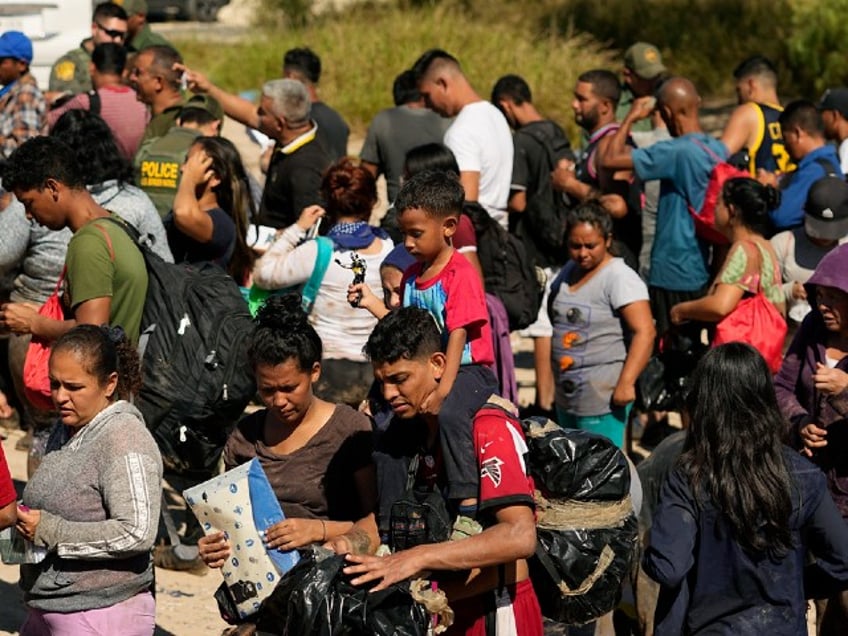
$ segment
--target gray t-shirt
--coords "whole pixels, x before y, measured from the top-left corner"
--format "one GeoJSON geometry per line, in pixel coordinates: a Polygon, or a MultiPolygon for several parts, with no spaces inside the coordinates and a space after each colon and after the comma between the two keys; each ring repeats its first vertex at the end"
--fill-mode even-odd
{"type": "Polygon", "coordinates": [[[571,290],[567,282],[569,274],[574,271],[573,261],[564,267],[558,278],[562,281],[554,295],[553,289],[549,308],[553,331],[553,359],[554,371],[557,378],[555,399],[557,408],[578,417],[603,415],[611,412],[610,401],[626,357],[623,328],[619,312],[621,308],[634,302],[649,299],[647,287],[638,275],[619,258],[614,258],[576,291],[571,290]]]}
{"type": "Polygon", "coordinates": [[[424,108],[413,108],[406,105],[380,111],[372,121],[360,154],[361,160],[377,165],[379,172],[386,175],[388,202],[393,202],[399,190],[401,177],[407,152],[415,147],[431,143],[441,143],[451,120],[441,117],[431,110],[424,108]]]}

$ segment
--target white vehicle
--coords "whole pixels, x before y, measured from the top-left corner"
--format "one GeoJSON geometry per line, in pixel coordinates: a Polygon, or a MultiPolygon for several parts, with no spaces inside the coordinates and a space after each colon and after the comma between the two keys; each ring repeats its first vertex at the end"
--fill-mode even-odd
{"type": "Polygon", "coordinates": [[[31,66],[31,70],[42,90],[47,90],[50,70],[55,60],[68,51],[78,46],[82,40],[91,35],[91,23],[93,4],[92,0],[42,0],[20,1],[0,0],[0,33],[11,30],[24,32],[32,41],[34,57],[31,66]]]}

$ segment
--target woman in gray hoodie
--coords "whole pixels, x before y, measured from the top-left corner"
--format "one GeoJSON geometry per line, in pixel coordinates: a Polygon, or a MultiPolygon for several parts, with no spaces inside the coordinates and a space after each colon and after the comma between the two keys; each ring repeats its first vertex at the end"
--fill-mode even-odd
{"type": "Polygon", "coordinates": [[[162,463],[159,451],[138,410],[127,401],[141,383],[138,356],[121,329],[80,324],[54,343],[50,359],[51,394],[61,420],[52,432],[43,461],[25,488],[15,528],[45,554],[42,561],[21,566],[21,583],[29,613],[19,633],[23,636],[87,633],[150,636],[155,628],[155,605],[151,590],[153,575],[151,551],[156,535],[159,515],[162,463]]]}

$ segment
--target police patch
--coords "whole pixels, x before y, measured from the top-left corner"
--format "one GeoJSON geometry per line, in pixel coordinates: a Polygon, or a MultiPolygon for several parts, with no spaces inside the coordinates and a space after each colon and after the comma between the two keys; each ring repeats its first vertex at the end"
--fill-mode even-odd
{"type": "Polygon", "coordinates": [[[75,63],[69,60],[58,62],[54,70],[54,75],[58,80],[65,81],[70,81],[74,79],[75,63]]]}

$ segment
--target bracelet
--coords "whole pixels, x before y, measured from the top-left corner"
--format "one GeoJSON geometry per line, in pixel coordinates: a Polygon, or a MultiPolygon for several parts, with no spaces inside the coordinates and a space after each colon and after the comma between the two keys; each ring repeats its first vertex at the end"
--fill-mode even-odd
{"type": "Polygon", "coordinates": [[[326,541],[326,525],[324,520],[320,520],[322,525],[322,537],[321,541],[322,543],[326,541]]]}

